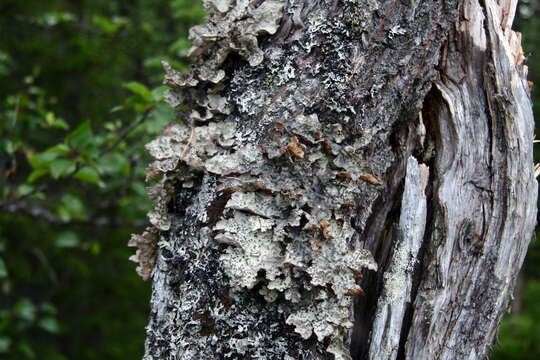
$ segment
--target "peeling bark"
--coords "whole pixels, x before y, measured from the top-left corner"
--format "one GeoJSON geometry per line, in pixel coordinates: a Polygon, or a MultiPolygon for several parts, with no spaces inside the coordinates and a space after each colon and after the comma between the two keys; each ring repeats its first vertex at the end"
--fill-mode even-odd
{"type": "Polygon", "coordinates": [[[147,146],[155,160],[148,169],[148,181],[160,180],[149,191],[157,206],[149,215],[153,227],[144,236],[133,236],[131,243],[141,248],[136,257],[141,275],[152,277],[152,305],[144,359],[473,359],[486,357],[507,306],[535,224],[537,188],[533,173],[532,150],[533,120],[519,35],[510,30],[516,3],[484,0],[412,1],[282,1],[208,0],[204,4],[211,15],[205,25],[192,28],[193,54],[198,60],[190,74],[180,74],[165,63],[168,104],[176,108],[180,120],[147,146]]]}

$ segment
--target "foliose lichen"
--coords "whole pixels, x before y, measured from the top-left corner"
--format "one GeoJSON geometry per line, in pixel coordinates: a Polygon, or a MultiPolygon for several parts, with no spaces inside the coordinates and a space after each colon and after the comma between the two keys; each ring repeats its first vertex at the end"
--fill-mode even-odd
{"type": "MultiPolygon", "coordinates": [[[[357,282],[363,270],[377,270],[377,265],[369,251],[363,249],[353,240],[357,230],[351,226],[360,185],[377,187],[381,184],[365,165],[361,155],[372,138],[369,130],[352,137],[343,121],[321,122],[317,113],[298,114],[275,121],[264,137],[253,143],[253,135],[230,115],[234,111],[249,115],[258,98],[255,93],[252,102],[242,104],[250,95],[233,99],[220,93],[228,84],[228,75],[223,66],[229,54],[236,53],[245,59],[251,67],[260,66],[266,54],[258,47],[257,35],[274,34],[278,29],[284,5],[282,1],[208,0],[203,3],[210,14],[206,25],[196,26],[189,32],[194,44],[189,53],[200,58],[189,74],[181,74],[165,63],[165,84],[170,87],[165,99],[174,109],[186,104],[190,109],[184,124],[169,125],[157,139],[146,145],[154,160],[147,170],[147,181],[160,180],[148,190],[156,205],[148,215],[154,228],[141,236],[133,236],[131,243],[142,247],[136,255],[145,278],[150,275],[152,261],[143,257],[154,254],[149,244],[156,241],[157,231],[170,231],[172,214],[169,205],[174,196],[185,189],[197,188],[213,197],[200,202],[206,204],[197,217],[217,243],[226,245],[219,258],[221,268],[229,278],[230,285],[237,291],[257,291],[283,314],[283,320],[305,339],[315,336],[336,359],[351,359],[343,339],[351,326],[353,297],[364,294],[357,282]],[[201,188],[200,177],[215,179],[215,188],[211,193],[201,188]],[[224,199],[224,203],[218,210],[214,200],[224,199]]],[[[295,77],[296,65],[289,64],[270,83],[277,87],[295,77]]],[[[327,31],[315,13],[310,20],[310,31],[327,31]]],[[[344,84],[348,78],[343,75],[339,83],[344,84]]]]}
{"type": "Polygon", "coordinates": [[[132,234],[131,238],[128,243],[128,246],[133,247],[137,247],[136,253],[130,257],[130,260],[138,263],[136,270],[143,280],[148,280],[155,263],[155,258],[157,238],[157,229],[154,227],[148,227],[143,233],[142,235],[132,234]]]}
{"type": "Polygon", "coordinates": [[[257,36],[275,34],[278,28],[284,6],[284,2],[266,0],[256,6],[254,2],[245,0],[206,0],[204,4],[205,10],[211,14],[207,19],[206,24],[195,26],[190,29],[189,38],[194,42],[188,54],[199,58],[198,62],[189,74],[183,74],[174,70],[167,62],[163,63],[166,74],[164,83],[172,88],[165,93],[165,100],[174,108],[184,104],[192,108],[188,118],[193,121],[207,121],[213,118],[215,114],[230,114],[230,108],[226,99],[218,94],[222,89],[226,76],[225,72],[221,67],[231,53],[237,53],[247,61],[252,66],[256,66],[262,63],[264,56],[258,45],[257,36]]]}

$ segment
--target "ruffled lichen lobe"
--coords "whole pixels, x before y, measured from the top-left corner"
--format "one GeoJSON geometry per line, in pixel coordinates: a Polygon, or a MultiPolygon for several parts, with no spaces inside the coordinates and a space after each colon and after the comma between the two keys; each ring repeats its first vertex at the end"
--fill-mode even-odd
{"type": "Polygon", "coordinates": [[[128,246],[133,247],[137,247],[136,253],[129,258],[138,264],[136,271],[143,280],[148,280],[155,263],[157,236],[157,229],[154,227],[148,227],[143,233],[142,235],[132,234],[131,238],[128,243],[128,246]]]}
{"type": "MultiPolygon", "coordinates": [[[[355,249],[352,241],[355,231],[351,225],[351,212],[361,172],[335,161],[339,157],[326,153],[323,140],[306,141],[300,157],[297,148],[291,150],[289,145],[272,148],[240,143],[234,139],[235,127],[233,123],[220,122],[196,127],[191,131],[187,125],[173,125],[166,129],[161,136],[146,146],[155,159],[148,172],[153,178],[159,170],[163,179],[150,189],[153,197],[157,199],[155,208],[149,215],[154,226],[163,231],[169,230],[171,214],[163,204],[179,186],[188,185],[192,177],[208,174],[217,177],[215,194],[230,194],[219,219],[210,229],[216,242],[228,245],[218,259],[233,288],[256,289],[267,301],[276,302],[285,322],[294,326],[295,331],[305,338],[311,328],[320,342],[328,338],[335,348],[339,343],[342,350],[347,351],[343,339],[347,330],[352,326],[350,310],[353,296],[363,294],[357,282],[357,275],[363,269],[376,270],[376,264],[368,250],[355,249]],[[176,168],[170,170],[170,164],[175,164],[176,168]]],[[[293,143],[299,143],[298,137],[315,139],[320,127],[316,114],[305,116],[308,126],[303,120],[283,138],[296,138],[293,143]]],[[[344,152],[342,163],[355,156],[344,152]]],[[[353,144],[349,153],[355,153],[353,144]]]]}

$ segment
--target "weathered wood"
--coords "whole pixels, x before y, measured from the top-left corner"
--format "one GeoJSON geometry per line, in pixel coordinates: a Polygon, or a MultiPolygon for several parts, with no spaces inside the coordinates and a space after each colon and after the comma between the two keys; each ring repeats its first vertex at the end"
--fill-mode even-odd
{"type": "Polygon", "coordinates": [[[458,24],[451,32],[445,45],[438,78],[427,105],[427,121],[434,130],[437,149],[432,207],[433,216],[426,240],[422,278],[414,305],[414,313],[405,349],[407,359],[476,359],[488,356],[496,334],[497,328],[509,303],[518,272],[522,264],[536,220],[537,185],[533,173],[533,138],[534,124],[528,87],[519,38],[510,28],[517,1],[468,1],[464,3],[458,24]]]}
{"type": "Polygon", "coordinates": [[[478,358],[487,355],[525,253],[535,221],[536,184],[532,170],[532,112],[518,38],[510,29],[515,2],[439,1],[282,1],[208,0],[204,4],[211,15],[206,25],[192,28],[193,47],[190,52],[199,59],[189,75],[176,72],[166,63],[167,100],[185,122],[170,126],[147,147],[155,160],[148,170],[148,180],[159,179],[148,192],[157,204],[149,216],[153,227],[130,242],[138,247],[139,273],[153,278],[152,309],[147,332],[145,359],[339,359],[383,358],[432,359],[478,358]],[[421,186],[417,170],[408,160],[412,154],[431,168],[430,177],[421,186]],[[414,198],[420,200],[418,208],[410,207],[414,198]],[[426,219],[422,202],[425,197],[428,210],[426,219]],[[396,301],[384,307],[389,295],[396,301]],[[404,255],[405,246],[416,250],[404,255]],[[409,257],[407,270],[400,267],[409,257]]]}
{"type": "Polygon", "coordinates": [[[413,285],[413,274],[417,264],[419,251],[423,241],[427,217],[427,203],[425,189],[428,181],[429,169],[423,164],[419,164],[413,156],[408,159],[398,231],[398,239],[394,246],[392,258],[389,268],[385,272],[382,292],[378,300],[371,338],[369,355],[369,359],[390,360],[396,359],[398,353],[402,331],[402,327],[407,305],[411,300],[413,285]]]}

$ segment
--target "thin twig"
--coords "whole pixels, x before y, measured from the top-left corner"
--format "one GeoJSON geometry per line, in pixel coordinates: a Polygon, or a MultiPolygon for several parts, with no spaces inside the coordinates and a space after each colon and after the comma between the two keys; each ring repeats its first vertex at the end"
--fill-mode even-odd
{"type": "Polygon", "coordinates": [[[361,56],[356,59],[353,70],[350,76],[346,82],[346,85],[351,81],[353,77],[356,73],[359,66],[363,61],[365,57],[366,56],[361,56]]]}
{"type": "Polygon", "coordinates": [[[66,221],[59,218],[52,212],[48,209],[34,202],[31,203],[15,204],[5,207],[5,211],[11,214],[31,217],[35,219],[43,221],[56,226],[79,225],[85,225],[97,227],[108,227],[125,226],[141,228],[147,224],[146,220],[127,221],[116,219],[111,219],[105,216],[92,216],[86,220],[79,220],[77,219],[66,221]]]}
{"type": "Polygon", "coordinates": [[[190,139],[189,137],[188,141],[181,154],[180,159],[183,159],[184,156],[192,142],[192,140],[194,144],[195,142],[195,136],[194,138],[195,133],[194,126],[192,126],[192,129],[190,139]]]}
{"type": "Polygon", "coordinates": [[[12,128],[15,126],[17,119],[19,111],[20,98],[20,94],[16,99],[15,109],[12,120],[11,126],[12,128]]]}
{"type": "Polygon", "coordinates": [[[24,195],[19,196],[12,200],[1,203],[0,204],[0,209],[4,209],[17,203],[39,192],[44,190],[48,187],[46,186],[48,185],[44,184],[39,187],[24,195]]]}
{"type": "Polygon", "coordinates": [[[119,136],[119,138],[112,144],[100,153],[100,157],[106,154],[118,146],[129,134],[132,131],[146,120],[149,115],[154,108],[152,107],[148,107],[140,118],[129,126],[125,128],[119,136]]]}

